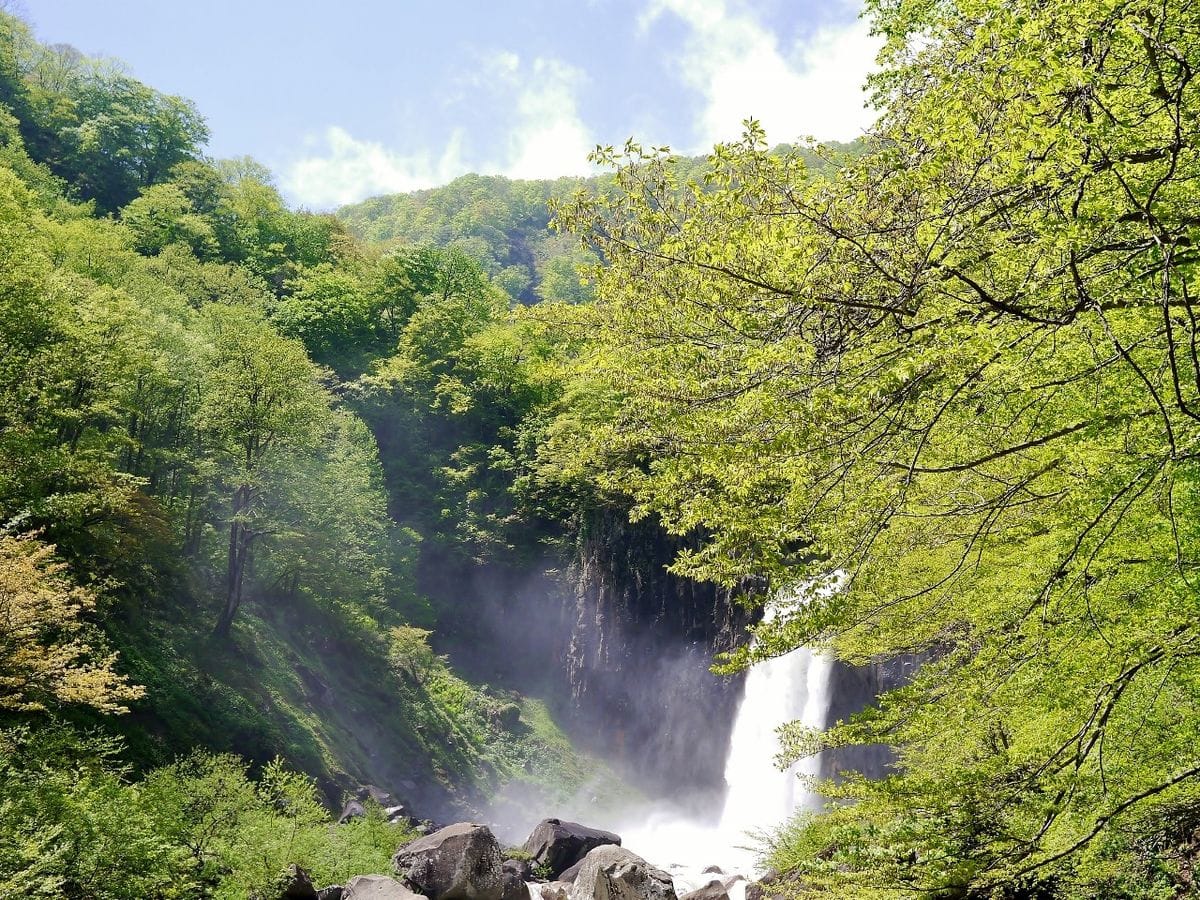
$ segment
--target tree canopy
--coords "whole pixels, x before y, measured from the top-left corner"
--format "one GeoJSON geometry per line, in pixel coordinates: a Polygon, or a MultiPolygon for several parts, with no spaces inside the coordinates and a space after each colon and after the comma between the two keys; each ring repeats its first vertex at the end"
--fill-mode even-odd
{"type": "Polygon", "coordinates": [[[1200,794],[1197,748],[1196,499],[1193,446],[1200,437],[1194,194],[1200,103],[1193,74],[1200,63],[1197,11],[1185,3],[931,3],[871,2],[874,25],[887,41],[872,87],[882,116],[863,156],[836,156],[823,171],[793,153],[770,153],[758,124],[710,157],[704,185],[682,190],[672,160],[634,145],[599,155],[617,170],[620,192],[561,204],[560,216],[607,259],[594,307],[577,314],[599,337],[579,366],[580,389],[610,399],[598,427],[561,429],[543,452],[548,473],[596,478],[628,493],[675,531],[708,536],[701,550],[680,556],[677,571],[730,584],[765,573],[779,586],[836,576],[843,589],[813,593],[758,630],[759,645],[729,660],[734,665],[810,642],[858,663],[916,656],[925,662],[912,684],[820,737],[792,729],[794,753],[847,743],[890,743],[900,754],[895,776],[876,783],[853,778],[832,791],[857,800],[794,838],[824,853],[801,864],[804,879],[926,896],[1028,896],[1021,890],[1075,889],[1119,897],[1155,866],[1133,850],[1139,832],[1186,832],[1200,794]]]}

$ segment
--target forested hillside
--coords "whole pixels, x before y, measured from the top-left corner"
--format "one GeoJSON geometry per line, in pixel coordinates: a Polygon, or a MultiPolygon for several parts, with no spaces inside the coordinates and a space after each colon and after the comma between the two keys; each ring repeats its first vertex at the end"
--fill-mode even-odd
{"type": "Polygon", "coordinates": [[[479,262],[487,274],[512,297],[526,304],[546,300],[582,302],[590,298],[590,291],[578,273],[579,266],[595,263],[596,255],[578,248],[577,238],[551,230],[548,202],[553,198],[563,199],[579,188],[598,185],[599,179],[560,179],[553,181],[514,181],[503,177],[467,175],[439,188],[407,194],[380,196],[339,209],[337,215],[360,240],[381,244],[429,245],[458,248],[479,262]]]}
{"type": "Polygon", "coordinates": [[[553,795],[574,790],[596,767],[576,756],[540,702],[462,680],[428,644],[439,613],[415,583],[421,546],[448,545],[469,556],[506,543],[515,513],[485,490],[493,448],[518,441],[511,427],[552,389],[507,314],[507,295],[463,252],[418,246],[383,255],[358,243],[335,218],[288,210],[263,168],[248,160],[212,162],[201,153],[206,127],[190,103],[140,84],[112,62],[37,43],[20,21],[3,14],[0,25],[0,680],[0,896],[260,896],[288,862],[302,862],[327,882],[383,867],[411,824],[388,824],[380,810],[330,832],[325,809],[372,780],[403,792],[410,814],[441,817],[468,813],[513,778],[553,795]],[[385,418],[410,444],[386,471],[367,421],[385,418]]]}
{"type": "MultiPolygon", "coordinates": [[[[288,208],[261,165],[205,157],[206,125],[191,104],[136,82],[118,64],[39,44],[20,20],[0,13],[0,897],[280,897],[286,866],[301,863],[321,884],[385,870],[424,818],[484,816],[497,796],[557,804],[585,787],[595,810],[626,787],[566,739],[558,714],[594,702],[590,741],[669,785],[727,723],[732,683],[672,684],[683,663],[719,648],[718,675],[806,647],[877,673],[870,705],[824,727],[784,726],[781,762],[870,747],[889,762],[877,778],[850,771],[818,785],[824,799],[765,837],[763,897],[1154,900],[1195,895],[1200,854],[1200,478],[1200,322],[1197,318],[1200,6],[1179,1],[869,0],[866,10],[885,45],[870,86],[880,117],[872,135],[851,146],[771,146],[759,122],[700,160],[637,144],[597,149],[598,179],[533,182],[466,176],[441,189],[374,199],[325,216],[288,208]],[[335,826],[333,814],[348,798],[363,797],[363,814],[335,826]],[[367,784],[408,792],[389,814],[367,784]],[[687,715],[662,717],[662,692],[687,715]]],[[[725,758],[702,759],[715,781],[725,758]]]]}
{"type": "MultiPolygon", "coordinates": [[[[567,201],[576,191],[603,192],[610,189],[610,176],[533,181],[469,174],[440,187],[411,193],[379,196],[338,209],[336,215],[360,240],[386,248],[397,246],[433,246],[458,249],[477,261],[490,278],[514,300],[527,305],[539,302],[583,303],[592,300],[591,268],[599,262],[597,247],[581,245],[579,238],[555,226],[551,210],[553,203],[567,201]]],[[[674,157],[674,189],[687,190],[689,185],[704,186],[705,157],[674,157]]],[[[778,145],[771,150],[776,156],[794,152],[815,168],[822,169],[831,164],[828,155],[814,152],[811,148],[778,145]]],[[[826,150],[853,156],[862,153],[863,145],[832,142],[826,150]]]]}

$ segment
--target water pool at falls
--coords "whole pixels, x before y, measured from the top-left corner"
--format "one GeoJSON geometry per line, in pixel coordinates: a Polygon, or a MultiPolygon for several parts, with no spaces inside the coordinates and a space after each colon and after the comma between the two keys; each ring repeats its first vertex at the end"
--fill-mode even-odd
{"type": "Polygon", "coordinates": [[[664,809],[641,810],[637,817],[616,825],[625,846],[674,875],[678,895],[701,886],[714,877],[701,871],[716,864],[727,874],[740,873],[751,877],[757,868],[754,835],[784,823],[796,810],[819,807],[819,799],[807,790],[801,776],[817,774],[818,758],[803,759],[782,772],[774,763],[779,747],[777,728],[795,719],[812,728],[825,727],[831,702],[832,659],[801,647],[785,655],[754,665],[746,676],[744,693],[736,712],[725,769],[726,796],[719,818],[709,823],[697,822],[664,809]]]}

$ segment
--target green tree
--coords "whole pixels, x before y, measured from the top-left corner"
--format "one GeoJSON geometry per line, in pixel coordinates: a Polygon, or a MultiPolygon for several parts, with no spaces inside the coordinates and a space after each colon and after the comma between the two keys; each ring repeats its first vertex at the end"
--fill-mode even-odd
{"type": "Polygon", "coordinates": [[[47,164],[55,174],[67,180],[86,199],[94,199],[101,210],[113,213],[134,199],[142,188],[166,180],[173,165],[196,157],[208,136],[207,127],[190,102],[152,90],[124,73],[116,63],[86,58],[74,48],[64,45],[46,47],[27,40],[18,40],[20,63],[27,91],[29,118],[23,120],[25,141],[35,159],[47,164]]]}
{"type": "Polygon", "coordinates": [[[198,421],[220,465],[220,477],[228,492],[227,545],[222,607],[215,630],[218,635],[227,636],[243,598],[245,579],[254,545],[275,529],[267,503],[274,499],[264,491],[272,465],[289,453],[313,446],[319,434],[319,423],[326,414],[327,402],[317,384],[311,364],[299,343],[281,338],[251,312],[224,307],[209,307],[205,312],[212,345],[202,384],[198,421]]]}
{"type": "Polygon", "coordinates": [[[797,152],[772,153],[755,122],[742,142],[715,148],[700,186],[684,190],[671,160],[636,146],[600,157],[616,166],[620,192],[567,203],[563,212],[609,261],[594,307],[578,309],[575,320],[599,338],[582,356],[577,389],[608,403],[608,418],[562,423],[544,449],[547,476],[591,478],[634,497],[637,515],[657,514],[674,532],[704,536],[703,547],[676,560],[676,571],[733,585],[765,576],[780,590],[826,578],[842,587],[788,603],[732,665],[816,643],[853,662],[923,657],[913,683],[821,737],[792,729],[792,754],[848,744],[892,744],[900,757],[895,776],[876,783],[853,778],[831,792],[859,802],[799,833],[816,852],[801,861],[799,877],[844,892],[875,889],[890,896],[1118,896],[1115,871],[1166,872],[1167,883],[1185,883],[1179,865],[1131,836],[1152,827],[1166,844],[1186,827],[1200,793],[1196,705],[1195,480],[1191,461],[1200,397],[1194,318],[1196,221],[1190,182],[1197,175],[1196,10],[1186,4],[904,2],[870,4],[887,45],[874,89],[883,109],[877,138],[864,154],[814,168],[797,152]]]}
{"type": "Polygon", "coordinates": [[[197,213],[191,202],[179,186],[173,183],[162,183],[148,187],[122,210],[121,219],[133,233],[136,248],[142,253],[157,254],[170,244],[181,243],[202,259],[216,254],[218,246],[213,226],[197,213]]]}
{"type": "Polygon", "coordinates": [[[377,340],[371,319],[370,302],[361,277],[355,272],[326,263],[305,270],[287,283],[288,294],[271,307],[271,320],[282,333],[302,341],[315,361],[332,367],[340,372],[347,372],[363,366],[365,355],[373,349],[377,340]]]}

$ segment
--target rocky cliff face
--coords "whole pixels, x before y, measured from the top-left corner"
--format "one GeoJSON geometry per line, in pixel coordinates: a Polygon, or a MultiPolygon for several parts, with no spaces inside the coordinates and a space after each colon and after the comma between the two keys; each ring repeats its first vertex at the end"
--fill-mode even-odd
{"type": "Polygon", "coordinates": [[[576,559],[565,574],[568,616],[564,662],[575,732],[592,743],[593,749],[616,763],[647,790],[677,795],[685,790],[701,804],[720,796],[727,746],[741,688],[741,679],[715,677],[709,670],[714,654],[742,642],[750,616],[727,591],[673,576],[664,570],[683,545],[651,522],[630,524],[624,510],[604,510],[590,514],[579,538],[576,559]]]}
{"type": "MultiPolygon", "coordinates": [[[[830,705],[826,719],[826,726],[832,726],[873,703],[880,694],[904,685],[912,678],[923,660],[916,655],[862,666],[851,666],[841,662],[835,662],[830,682],[830,705]]],[[[891,748],[882,744],[839,748],[822,752],[820,759],[820,775],[832,779],[842,772],[852,770],[874,778],[882,777],[895,757],[891,748]]]]}

